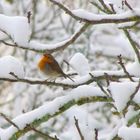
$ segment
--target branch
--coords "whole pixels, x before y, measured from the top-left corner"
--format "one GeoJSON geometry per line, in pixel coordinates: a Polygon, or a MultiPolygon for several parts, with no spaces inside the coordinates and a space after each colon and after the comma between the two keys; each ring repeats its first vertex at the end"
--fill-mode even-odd
{"type": "Polygon", "coordinates": [[[100,83],[96,77],[95,79],[95,75],[94,77],[90,72],[89,74],[92,78],[97,84],[98,86],[101,90],[106,96],[109,96],[107,92],[100,83]]]}
{"type": "Polygon", "coordinates": [[[44,138],[48,140],[59,140],[55,135],[55,138],[52,137],[47,134],[42,132],[38,130],[34,127],[30,125],[28,125],[29,128],[40,135],[44,138]]]}
{"type": "Polygon", "coordinates": [[[43,44],[36,42],[30,41],[28,45],[26,46],[20,46],[20,44],[12,44],[5,42],[2,41],[2,43],[3,43],[10,46],[15,47],[16,47],[20,48],[37,52],[43,53],[47,52],[52,53],[52,52],[67,48],[70,45],[75,42],[80,35],[88,28],[90,24],[95,24],[116,23],[121,23],[135,21],[139,21],[140,19],[140,18],[139,14],[136,14],[140,11],[136,10],[131,11],[121,14],[103,15],[99,15],[90,13],[89,15],[93,14],[93,19],[88,19],[85,17],[83,18],[78,16],[74,11],[70,11],[67,7],[60,3],[54,0],[51,0],[49,1],[56,5],[62,9],[68,14],[75,19],[86,23],[74,34],[68,39],[64,41],[54,44],[43,44]]]}
{"type": "Polygon", "coordinates": [[[126,125],[130,126],[137,122],[138,120],[139,122],[140,116],[140,112],[137,112],[139,113],[133,116],[133,117],[128,120],[128,124],[126,125]]]}
{"type": "Polygon", "coordinates": [[[129,100],[126,105],[126,106],[123,111],[124,117],[126,113],[126,111],[128,108],[131,102],[139,90],[140,88],[140,79],[138,83],[138,84],[135,89],[134,93],[131,95],[129,100]]]}
{"type": "Polygon", "coordinates": [[[31,11],[28,11],[27,14],[28,23],[30,24],[31,20],[31,15],[32,15],[31,11]]]}
{"type": "Polygon", "coordinates": [[[128,77],[130,80],[130,81],[134,82],[134,81],[126,69],[123,62],[122,63],[122,59],[121,55],[118,56],[119,62],[118,62],[122,68],[124,72],[128,77]]]}
{"type": "Polygon", "coordinates": [[[90,3],[96,7],[96,8],[105,13],[106,11],[100,6],[95,2],[94,1],[90,2],[90,3]]]}
{"type": "MultiPolygon", "coordinates": [[[[68,41],[64,44],[56,47],[50,50],[48,50],[50,53],[63,49],[67,48],[68,46],[75,42],[82,33],[84,33],[89,26],[91,24],[87,23],[84,23],[86,24],[82,25],[80,29],[72,35],[70,39],[68,39],[68,41]]],[[[60,41],[60,43],[61,43],[61,42],[60,41]]]]}
{"type": "Polygon", "coordinates": [[[127,7],[131,10],[133,10],[133,9],[127,1],[127,0],[124,1],[124,2],[127,7]]]}
{"type": "MultiPolygon", "coordinates": [[[[59,82],[55,81],[51,82],[51,81],[45,79],[45,80],[34,78],[28,78],[30,77],[25,78],[21,78],[17,77],[14,73],[10,74],[15,78],[2,78],[1,76],[0,81],[16,82],[20,82],[29,84],[34,85],[42,85],[53,86],[60,87],[75,88],[79,86],[89,84],[95,81],[95,79],[98,80],[103,80],[105,79],[106,81],[106,75],[103,73],[106,73],[110,79],[110,80],[115,81],[119,79],[125,78],[129,78],[128,77],[124,72],[124,74],[119,71],[112,71],[108,72],[104,71],[99,71],[99,74],[97,71],[97,73],[93,71],[93,72],[90,73],[95,76],[94,77],[94,78],[89,75],[87,75],[76,80],[75,80],[74,84],[73,82],[69,82],[69,79],[66,83],[66,80],[59,82]]],[[[133,77],[135,76],[131,75],[129,76],[133,77]]]]}
{"type": "Polygon", "coordinates": [[[20,82],[29,84],[34,85],[45,85],[50,86],[54,86],[58,87],[56,86],[60,87],[58,86],[62,87],[66,87],[73,88],[78,87],[72,84],[66,84],[62,82],[57,82],[53,81],[52,83],[51,81],[44,79],[46,80],[35,79],[31,78],[33,79],[29,78],[19,78],[14,74],[12,73],[11,75],[15,78],[17,79],[14,79],[10,78],[12,79],[8,78],[0,78],[0,80],[12,82],[20,82]]]}
{"type": "Polygon", "coordinates": [[[135,40],[134,42],[130,35],[127,29],[123,29],[123,30],[131,45],[136,55],[138,61],[140,64],[140,54],[139,50],[136,45],[135,40]]]}
{"type": "Polygon", "coordinates": [[[5,115],[6,114],[0,113],[0,117],[1,116],[8,122],[12,125],[19,130],[20,130],[18,126],[5,115]]]}
{"type": "MultiPolygon", "coordinates": [[[[88,90],[86,93],[86,94],[82,92],[78,94],[78,98],[77,99],[77,94],[74,92],[69,95],[65,95],[67,96],[60,97],[47,104],[40,107],[30,112],[23,114],[22,115],[18,117],[13,120],[18,126],[20,126],[20,122],[22,122],[22,118],[24,120],[21,129],[20,127],[20,131],[16,129],[12,126],[4,130],[4,133],[8,133],[8,135],[10,130],[9,140],[15,140],[14,138],[18,139],[19,138],[26,133],[32,129],[27,125],[30,125],[34,127],[35,127],[39,126],[41,123],[46,122],[51,119],[67,110],[71,107],[77,104],[77,105],[81,105],[86,103],[95,102],[112,102],[112,99],[104,96],[94,96],[94,89],[93,89],[90,94],[88,90]],[[50,108],[50,106],[54,108],[53,111],[50,108]],[[32,119],[30,119],[31,117],[32,115],[32,119]]],[[[99,91],[101,92],[100,89],[99,91]]],[[[98,92],[97,94],[99,94],[98,92]]]]}
{"type": "Polygon", "coordinates": [[[110,84],[110,80],[111,80],[110,76],[106,73],[104,73],[104,74],[106,78],[105,79],[107,84],[107,88],[110,84]]]}
{"type": "MultiPolygon", "coordinates": [[[[82,14],[78,15],[73,11],[70,10],[65,6],[61,3],[56,1],[57,0],[48,0],[51,2],[56,5],[61,9],[63,9],[66,13],[72,17],[77,20],[91,24],[98,24],[113,23],[123,23],[127,22],[136,21],[140,20],[140,18],[139,14],[135,14],[140,12],[139,11],[139,10],[128,11],[128,12],[121,14],[112,14],[112,11],[107,7],[103,1],[104,0],[99,0],[107,12],[105,12],[113,15],[100,15],[90,13],[90,14],[89,14],[91,18],[91,14],[93,15],[93,17],[91,20],[89,17],[89,20],[86,15],[85,17],[84,18],[82,14]]],[[[84,13],[86,14],[86,12],[84,13]]]]}
{"type": "Polygon", "coordinates": [[[73,14],[71,10],[67,9],[69,8],[65,6],[61,3],[55,0],[48,0],[55,5],[56,5],[61,9],[66,12],[66,13],[72,17],[77,20],[81,20],[82,19],[73,14]]]}
{"type": "Polygon", "coordinates": [[[109,5],[111,9],[113,14],[116,14],[113,4],[110,3],[109,5]]]}
{"type": "Polygon", "coordinates": [[[97,129],[93,129],[95,130],[95,140],[98,140],[98,130],[97,129]]]}
{"type": "Polygon", "coordinates": [[[50,53],[60,50],[67,48],[68,46],[75,42],[82,33],[86,31],[85,30],[89,27],[89,23],[85,23],[85,24],[81,26],[79,30],[74,33],[70,38],[64,41],[54,44],[43,44],[36,42],[30,41],[28,44],[28,46],[20,46],[20,44],[14,44],[8,43],[2,40],[0,40],[0,42],[4,44],[9,46],[23,49],[37,52],[42,53],[48,52],[50,53]]]}
{"type": "MultiPolygon", "coordinates": [[[[128,39],[137,57],[138,62],[140,63],[140,55],[139,51],[137,47],[137,43],[136,45],[135,40],[134,42],[130,35],[127,29],[123,28],[122,29],[124,33],[128,39]]],[[[135,22],[138,22],[140,17],[136,15],[138,14],[135,13],[139,13],[136,9],[136,11],[133,9],[131,7],[126,0],[124,1],[126,5],[131,11],[131,13],[136,14],[133,18],[137,21],[135,22]]],[[[110,10],[103,1],[104,0],[99,0],[100,4],[101,3],[105,10],[109,11],[105,13],[113,14],[115,12],[117,11],[114,11],[114,8],[113,11],[110,11],[110,10]]],[[[131,20],[127,21],[130,22],[131,22],[131,20]]]]}
{"type": "Polygon", "coordinates": [[[84,136],[83,136],[79,126],[78,118],[77,120],[75,116],[74,115],[75,125],[80,136],[81,140],[84,140],[84,136]]]}
{"type": "Polygon", "coordinates": [[[112,12],[107,6],[104,2],[103,0],[99,0],[99,1],[104,8],[106,12],[106,13],[110,14],[112,12]]]}

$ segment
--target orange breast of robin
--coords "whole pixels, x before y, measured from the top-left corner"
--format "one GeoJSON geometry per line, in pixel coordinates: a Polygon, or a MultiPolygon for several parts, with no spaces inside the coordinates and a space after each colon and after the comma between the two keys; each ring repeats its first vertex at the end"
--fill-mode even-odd
{"type": "Polygon", "coordinates": [[[45,68],[45,62],[41,61],[39,61],[38,66],[40,70],[44,70],[45,68]]]}
{"type": "Polygon", "coordinates": [[[41,59],[38,64],[39,69],[43,71],[45,70],[46,66],[47,62],[48,63],[46,58],[45,57],[41,58],[41,59]]]}

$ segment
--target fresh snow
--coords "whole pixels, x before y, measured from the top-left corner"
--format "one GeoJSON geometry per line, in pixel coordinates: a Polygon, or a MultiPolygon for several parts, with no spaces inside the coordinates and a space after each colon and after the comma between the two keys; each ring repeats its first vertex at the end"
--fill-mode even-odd
{"type": "Polygon", "coordinates": [[[134,92],[136,88],[137,84],[138,83],[130,82],[124,82],[120,83],[116,82],[111,82],[113,83],[110,83],[109,89],[110,89],[112,96],[112,97],[114,100],[115,101],[114,104],[119,112],[120,112],[125,108],[128,101],[129,101],[130,97],[134,92]]]}
{"type": "Polygon", "coordinates": [[[132,75],[136,77],[140,77],[140,63],[136,61],[132,63],[127,65],[126,68],[126,69],[130,75],[132,75]]]}
{"type": "Polygon", "coordinates": [[[140,128],[136,128],[123,126],[123,127],[120,128],[118,133],[119,137],[120,137],[125,140],[139,140],[140,138],[140,128]]]}
{"type": "Polygon", "coordinates": [[[135,11],[129,11],[119,14],[104,15],[98,14],[93,14],[93,13],[83,9],[75,9],[77,10],[72,10],[72,13],[76,16],[80,18],[85,19],[90,21],[95,20],[93,21],[97,20],[97,21],[105,19],[121,19],[126,18],[137,15],[139,16],[140,10],[138,9],[133,10],[135,11]]]}
{"type": "MultiPolygon", "coordinates": [[[[41,106],[38,108],[34,110],[19,116],[12,120],[20,129],[22,129],[28,124],[29,124],[37,119],[38,119],[42,117],[47,114],[48,114],[52,115],[58,111],[60,107],[66,103],[71,100],[77,100],[83,97],[89,97],[89,98],[93,96],[104,96],[104,95],[100,89],[96,87],[85,85],[81,86],[79,86],[79,87],[73,90],[72,90],[70,94],[65,96],[59,97],[50,102],[46,104],[41,106]]],[[[0,135],[1,140],[6,140],[10,138],[14,133],[18,131],[14,126],[10,126],[9,128],[5,129],[3,133],[1,134],[0,135]]]]}
{"type": "Polygon", "coordinates": [[[38,42],[38,41],[32,40],[27,44],[29,45],[24,47],[28,47],[32,49],[41,50],[45,50],[46,49],[47,50],[56,49],[56,48],[64,45],[71,39],[67,39],[58,43],[50,44],[46,44],[38,42]]]}
{"type": "Polygon", "coordinates": [[[75,55],[71,58],[70,62],[69,62],[72,67],[80,76],[85,76],[83,75],[89,74],[90,70],[89,64],[88,63],[88,59],[81,53],[78,53],[74,54],[75,55]]]}
{"type": "Polygon", "coordinates": [[[0,59],[0,78],[7,78],[14,79],[16,78],[11,75],[8,73],[12,72],[17,76],[20,78],[23,78],[24,76],[24,69],[22,63],[16,58],[12,56],[5,56],[1,58],[0,59]]]}
{"type": "Polygon", "coordinates": [[[30,34],[29,25],[27,17],[17,16],[7,16],[0,14],[0,29],[5,32],[12,38],[15,43],[18,43],[16,44],[23,46],[21,45],[26,46],[28,43],[30,34]]]}

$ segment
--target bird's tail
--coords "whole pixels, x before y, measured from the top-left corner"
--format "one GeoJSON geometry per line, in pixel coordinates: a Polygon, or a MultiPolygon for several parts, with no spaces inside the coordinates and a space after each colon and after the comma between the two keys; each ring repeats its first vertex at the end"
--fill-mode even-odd
{"type": "Polygon", "coordinates": [[[75,82],[69,75],[65,74],[64,75],[65,78],[69,78],[71,81],[75,82]]]}

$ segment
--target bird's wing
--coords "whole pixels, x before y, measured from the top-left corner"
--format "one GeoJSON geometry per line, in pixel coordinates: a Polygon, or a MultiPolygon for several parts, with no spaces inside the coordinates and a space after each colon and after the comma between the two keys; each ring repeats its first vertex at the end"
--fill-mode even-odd
{"type": "Polygon", "coordinates": [[[64,76],[65,76],[65,73],[64,73],[56,60],[54,60],[53,63],[49,63],[50,67],[57,72],[60,73],[64,76]]]}
{"type": "Polygon", "coordinates": [[[65,74],[59,65],[57,61],[53,60],[55,61],[53,63],[49,63],[51,68],[57,72],[61,74],[62,74],[63,77],[68,78],[74,82],[74,80],[69,76],[65,74]]]}

